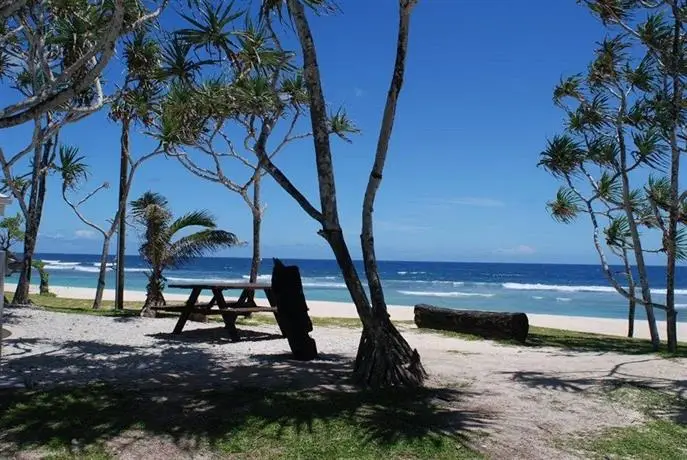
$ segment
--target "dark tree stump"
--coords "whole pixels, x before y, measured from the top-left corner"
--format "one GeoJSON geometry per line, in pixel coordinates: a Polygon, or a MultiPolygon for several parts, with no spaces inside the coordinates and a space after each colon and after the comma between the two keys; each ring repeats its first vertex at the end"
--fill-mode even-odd
{"type": "Polygon", "coordinates": [[[424,328],[444,330],[477,335],[485,338],[502,339],[511,339],[524,343],[527,338],[529,327],[528,319],[526,313],[515,313],[499,312],[456,310],[436,307],[423,304],[415,305],[414,314],[414,320],[418,328],[424,328]]]}
{"type": "Polygon", "coordinates": [[[279,259],[274,259],[274,266],[272,274],[272,292],[277,308],[276,318],[282,333],[287,339],[295,359],[307,361],[317,358],[317,350],[315,341],[308,335],[313,329],[312,322],[308,314],[308,309],[303,291],[301,276],[297,266],[285,266],[279,259]]]}

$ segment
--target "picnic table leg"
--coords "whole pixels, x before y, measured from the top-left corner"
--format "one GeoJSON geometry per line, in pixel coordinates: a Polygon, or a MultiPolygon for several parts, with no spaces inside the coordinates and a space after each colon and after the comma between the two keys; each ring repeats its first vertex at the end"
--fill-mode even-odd
{"type": "Polygon", "coordinates": [[[193,288],[184,308],[181,313],[180,317],[173,331],[173,334],[180,334],[182,331],[184,326],[192,312],[196,304],[198,299],[201,292],[201,288],[193,288]]]}
{"type": "MultiPolygon", "coordinates": [[[[264,292],[269,304],[273,308],[278,308],[277,302],[273,292],[271,288],[264,288],[264,292]]],[[[280,319],[280,315],[277,309],[274,313],[275,319],[280,329],[280,331],[283,337],[286,337],[286,333],[281,323],[280,319]]]]}
{"type": "MultiPolygon", "coordinates": [[[[238,314],[228,311],[229,309],[224,298],[222,289],[216,288],[212,290],[216,301],[219,308],[222,313],[222,317],[225,324],[225,327],[228,331],[232,341],[239,341],[239,335],[235,324],[238,314]]],[[[239,298],[238,303],[245,302],[244,291],[239,298]]]]}

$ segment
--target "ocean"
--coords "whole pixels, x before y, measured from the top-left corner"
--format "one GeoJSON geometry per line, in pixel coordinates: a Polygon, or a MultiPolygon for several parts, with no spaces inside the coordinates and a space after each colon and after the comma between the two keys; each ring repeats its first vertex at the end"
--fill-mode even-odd
{"type": "MultiPolygon", "coordinates": [[[[449,308],[501,311],[521,311],[529,313],[615,318],[627,318],[627,303],[606,281],[599,266],[592,265],[517,264],[424,262],[386,261],[378,263],[388,304],[412,306],[418,303],[426,303],[449,308]]],[[[335,262],[331,260],[308,260],[284,259],[285,263],[299,265],[307,299],[316,300],[349,302],[350,298],[335,262]]],[[[45,261],[51,285],[95,288],[99,262],[97,255],[51,254],[40,254],[36,257],[45,261]]],[[[195,280],[247,280],[250,263],[250,259],[206,257],[195,261],[180,269],[171,269],[166,272],[168,282],[195,280]]],[[[146,267],[139,256],[126,256],[126,290],[145,291],[146,267]]],[[[656,302],[665,301],[665,267],[649,267],[649,274],[656,302]]],[[[687,309],[687,267],[677,267],[677,308],[687,309]]],[[[264,259],[260,280],[267,281],[272,268],[272,259],[264,259]]],[[[114,288],[114,271],[110,268],[107,275],[107,288],[114,288]]],[[[637,318],[643,318],[643,308],[637,308],[637,318]]],[[[682,321],[687,320],[686,314],[677,316],[682,321]]],[[[658,318],[663,319],[663,312],[657,311],[658,318]]],[[[359,270],[362,275],[362,263],[358,262],[359,270]]],[[[615,267],[616,272],[622,272],[622,267],[615,267]]],[[[37,274],[31,280],[37,284],[37,274]]]]}

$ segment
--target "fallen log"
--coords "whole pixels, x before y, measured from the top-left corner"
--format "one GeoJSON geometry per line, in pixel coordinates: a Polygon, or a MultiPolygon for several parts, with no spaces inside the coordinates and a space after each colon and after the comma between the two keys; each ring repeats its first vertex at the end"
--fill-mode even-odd
{"type": "Polygon", "coordinates": [[[418,328],[427,328],[472,334],[491,339],[510,339],[525,343],[529,328],[528,318],[525,313],[492,312],[486,311],[458,310],[437,307],[424,304],[415,305],[414,314],[414,321],[418,328]]]}

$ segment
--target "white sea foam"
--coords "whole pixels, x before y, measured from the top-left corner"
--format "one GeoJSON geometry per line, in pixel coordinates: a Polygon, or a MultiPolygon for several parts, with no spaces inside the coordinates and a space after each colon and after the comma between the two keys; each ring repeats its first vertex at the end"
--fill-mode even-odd
{"type": "MultiPolygon", "coordinates": [[[[616,293],[616,291],[613,287],[609,286],[583,285],[585,286],[563,285],[535,284],[514,283],[504,283],[501,285],[504,289],[515,290],[550,291],[565,292],[573,293],[574,292],[588,292],[611,293],[616,293]]],[[[687,289],[676,289],[674,294],[681,295],[687,295],[687,289]]],[[[666,289],[652,289],[651,292],[657,294],[666,294],[666,289]]]]}
{"type": "Polygon", "coordinates": [[[569,302],[573,299],[570,298],[558,297],[557,296],[556,301],[563,302],[569,302]]]}
{"type": "Polygon", "coordinates": [[[173,283],[175,282],[188,283],[200,282],[205,283],[245,283],[245,279],[232,279],[210,278],[195,278],[173,277],[167,277],[167,280],[173,283]]]}
{"type": "MultiPolygon", "coordinates": [[[[107,265],[105,266],[110,267],[112,268],[116,266],[116,263],[112,262],[109,262],[105,264],[107,265]]],[[[92,263],[92,266],[96,267],[100,267],[100,262],[96,262],[92,263]]]]}
{"type": "MultiPolygon", "coordinates": [[[[167,277],[167,280],[173,283],[178,282],[187,283],[200,282],[215,283],[213,282],[224,283],[245,283],[249,276],[245,276],[240,279],[205,278],[194,278],[172,277],[167,277]]],[[[309,288],[331,288],[342,289],[347,287],[344,283],[326,282],[320,282],[315,279],[303,278],[303,286],[309,288]]],[[[269,275],[261,275],[262,277],[258,277],[258,281],[270,281],[269,275]]]]}
{"type": "Polygon", "coordinates": [[[494,296],[494,294],[463,292],[454,291],[450,292],[426,291],[408,291],[400,290],[397,292],[404,295],[413,296],[419,296],[442,297],[454,298],[457,297],[484,297],[488,298],[494,296]]]}
{"type": "MultiPolygon", "coordinates": [[[[74,269],[73,270],[81,272],[95,273],[99,273],[100,269],[97,267],[80,266],[76,266],[72,268],[74,269]]],[[[106,271],[111,271],[112,269],[108,267],[107,269],[106,267],[106,271]]]]}
{"type": "MultiPolygon", "coordinates": [[[[271,281],[271,275],[263,274],[265,275],[259,275],[257,276],[257,280],[258,282],[263,281],[271,281]]],[[[241,277],[245,280],[249,280],[250,278],[250,276],[248,275],[244,275],[241,277]]]]}
{"type": "Polygon", "coordinates": [[[313,288],[332,288],[341,289],[346,288],[346,283],[323,282],[311,281],[303,280],[303,286],[313,288]]]}
{"type": "Polygon", "coordinates": [[[145,273],[143,272],[147,272],[150,270],[147,268],[125,268],[124,271],[127,272],[140,272],[145,273]]]}
{"type": "Polygon", "coordinates": [[[41,261],[47,265],[45,266],[63,267],[66,269],[80,265],[80,263],[78,262],[62,262],[58,260],[53,261],[51,260],[43,260],[41,261]]]}
{"type": "Polygon", "coordinates": [[[426,274],[426,272],[424,271],[398,271],[397,274],[402,276],[410,274],[411,275],[417,275],[426,274]]]}
{"type": "Polygon", "coordinates": [[[543,297],[541,296],[532,296],[532,299],[537,300],[543,300],[543,297]]]}

